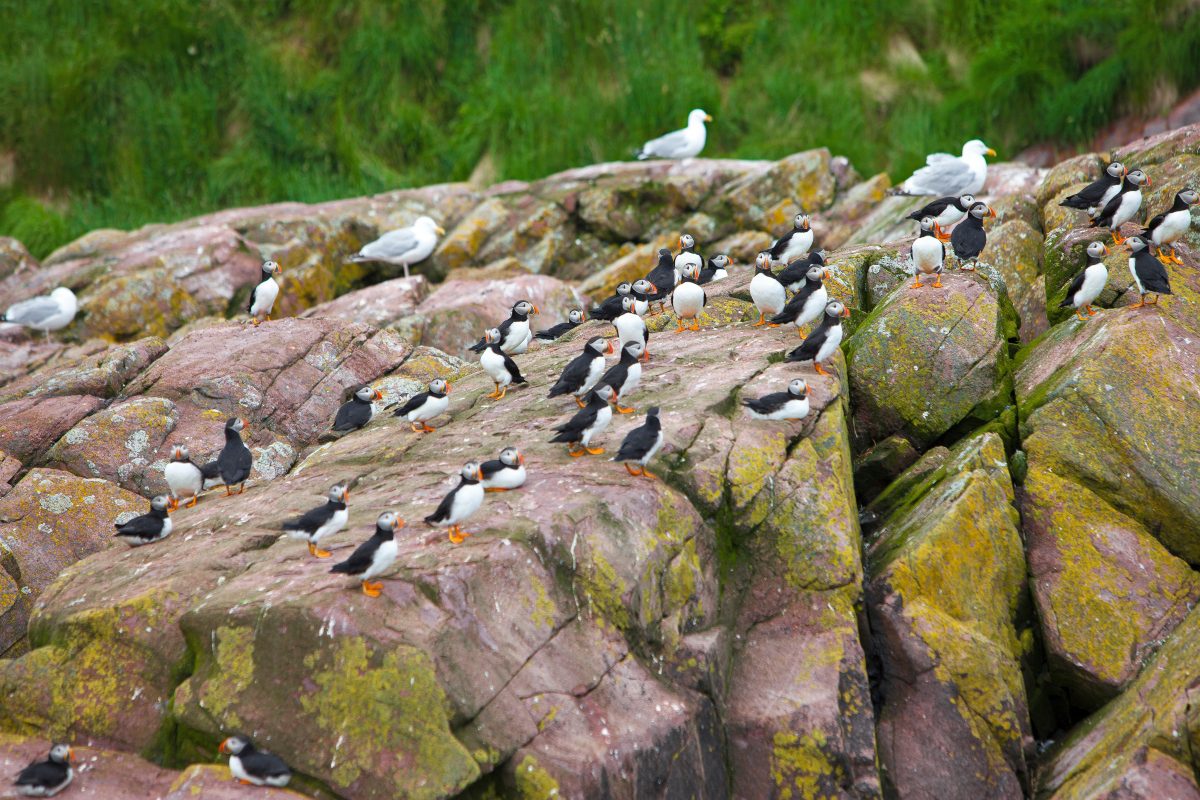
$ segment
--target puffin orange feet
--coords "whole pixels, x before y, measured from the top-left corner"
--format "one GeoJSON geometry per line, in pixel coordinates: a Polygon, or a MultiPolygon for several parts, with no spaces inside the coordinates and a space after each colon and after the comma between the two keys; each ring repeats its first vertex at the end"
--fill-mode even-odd
{"type": "Polygon", "coordinates": [[[814,360],[814,369],[819,375],[828,376],[831,375],[823,369],[820,363],[814,360]]]}
{"type": "Polygon", "coordinates": [[[693,331],[699,331],[700,327],[698,320],[698,318],[694,318],[691,325],[690,330],[693,331]]]}
{"type": "Polygon", "coordinates": [[[580,457],[584,455],[586,451],[582,447],[577,450],[572,448],[572,446],[568,443],[568,455],[572,457],[580,457]]]}
{"type": "Polygon", "coordinates": [[[193,495],[189,502],[185,504],[185,507],[192,508],[196,506],[198,502],[198,495],[193,495]]]}
{"type": "Polygon", "coordinates": [[[460,544],[471,535],[463,530],[457,525],[451,525],[448,531],[448,536],[450,541],[455,544],[460,544]]]}
{"type": "Polygon", "coordinates": [[[765,316],[765,313],[760,311],[760,320],[753,324],[753,327],[757,327],[766,325],[767,323],[765,316]]]}
{"type": "Polygon", "coordinates": [[[942,284],[940,279],[940,275],[938,275],[935,280],[935,281],[932,285],[933,288],[942,288],[943,284],[942,284]]]}
{"type": "Polygon", "coordinates": [[[361,584],[363,593],[370,597],[376,597],[380,596],[383,586],[381,581],[371,582],[363,579],[361,584]]]}
{"type": "Polygon", "coordinates": [[[912,288],[920,288],[925,285],[921,283],[919,275],[915,276],[914,285],[913,283],[912,288]]]}
{"type": "Polygon", "coordinates": [[[496,493],[509,491],[511,489],[504,487],[489,487],[484,489],[485,493],[496,493]]]}
{"type": "Polygon", "coordinates": [[[602,455],[606,450],[602,447],[597,448],[585,447],[586,452],[592,455],[602,455]]]}
{"type": "Polygon", "coordinates": [[[1083,312],[1083,308],[1076,308],[1075,313],[1078,319],[1086,322],[1088,318],[1083,312]]]}
{"type": "Polygon", "coordinates": [[[582,408],[586,407],[586,403],[578,396],[574,396],[574,399],[578,407],[582,408]]]}
{"type": "Polygon", "coordinates": [[[308,547],[309,551],[312,556],[323,559],[328,558],[332,555],[332,553],[320,548],[316,544],[309,542],[308,547]]]}
{"type": "Polygon", "coordinates": [[[629,462],[625,462],[624,465],[628,473],[632,476],[636,477],[640,477],[643,473],[641,470],[635,471],[629,462]]]}
{"type": "Polygon", "coordinates": [[[1098,313],[1089,303],[1084,306],[1087,311],[1089,317],[1095,317],[1098,313]]]}

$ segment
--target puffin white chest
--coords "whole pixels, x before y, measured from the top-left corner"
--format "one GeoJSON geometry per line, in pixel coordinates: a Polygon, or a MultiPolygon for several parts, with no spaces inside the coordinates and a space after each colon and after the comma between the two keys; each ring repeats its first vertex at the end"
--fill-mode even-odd
{"type": "Polygon", "coordinates": [[[611,421],[612,415],[612,408],[607,403],[597,411],[597,415],[592,425],[584,431],[581,440],[581,444],[585,447],[589,446],[592,439],[604,431],[608,426],[611,421]]]}
{"type": "Polygon", "coordinates": [[[778,314],[784,307],[786,300],[786,290],[777,279],[759,272],[752,279],[750,283],[750,291],[752,299],[760,312],[778,314]]]}
{"type": "Polygon", "coordinates": [[[705,306],[705,292],[700,285],[688,282],[678,285],[672,294],[672,306],[679,317],[689,319],[696,317],[705,306]]]}
{"type": "Polygon", "coordinates": [[[487,479],[485,488],[496,488],[513,489],[521,487],[524,483],[526,479],[526,473],[524,465],[519,465],[515,467],[505,467],[487,479]]]}
{"type": "Polygon", "coordinates": [[[1161,224],[1155,229],[1151,237],[1154,243],[1160,245],[1168,245],[1173,243],[1183,236],[1189,228],[1191,223],[1190,210],[1185,209],[1168,213],[1161,224]]]}
{"type": "Polygon", "coordinates": [[[484,489],[481,483],[464,483],[456,489],[451,505],[448,524],[456,524],[468,518],[478,510],[484,498],[484,489]]]}
{"type": "Polygon", "coordinates": [[[930,274],[938,271],[942,268],[943,252],[944,248],[940,240],[933,236],[921,236],[912,245],[912,256],[914,265],[919,272],[930,274]]]}
{"type": "Polygon", "coordinates": [[[336,533],[343,529],[348,520],[348,509],[337,509],[329,520],[315,531],[311,537],[311,541],[315,544],[325,537],[336,533]]]}
{"type": "Polygon", "coordinates": [[[164,477],[173,494],[176,498],[185,497],[191,497],[199,494],[202,489],[202,475],[200,470],[192,464],[186,461],[172,461],[165,466],[164,477]]]}
{"type": "Polygon", "coordinates": [[[525,353],[532,336],[528,319],[513,322],[506,334],[500,349],[511,355],[525,353]]]}
{"type": "Polygon", "coordinates": [[[642,374],[642,367],[640,362],[636,362],[630,365],[626,373],[625,379],[621,385],[613,387],[619,396],[623,397],[633,392],[640,385],[640,381],[642,374]]]}
{"type": "Polygon", "coordinates": [[[580,398],[593,389],[602,376],[605,368],[605,361],[603,357],[593,358],[589,366],[587,375],[581,387],[573,394],[580,398]]]}
{"type": "Polygon", "coordinates": [[[801,327],[818,319],[828,302],[828,291],[823,285],[814,291],[805,302],[800,314],[797,317],[795,323],[796,327],[801,327]]]}
{"type": "Polygon", "coordinates": [[[622,344],[633,342],[644,342],[646,329],[644,321],[636,314],[626,312],[620,316],[613,322],[622,344]]]}
{"type": "Polygon", "coordinates": [[[1134,190],[1123,194],[1120,203],[1114,215],[1110,226],[1112,230],[1116,230],[1124,224],[1132,219],[1140,207],[1142,199],[1140,190],[1134,190]]]}
{"type": "Polygon", "coordinates": [[[784,263],[788,263],[806,255],[809,251],[813,242],[814,234],[811,228],[809,230],[803,231],[794,231],[791,236],[784,251],[781,255],[778,260],[784,263]]]}
{"type": "Polygon", "coordinates": [[[1083,305],[1090,304],[1102,293],[1107,281],[1107,269],[1103,262],[1088,266],[1085,270],[1083,282],[1074,299],[1074,304],[1077,308],[1083,305]]]}
{"type": "Polygon", "coordinates": [[[843,336],[843,330],[841,325],[835,325],[827,331],[816,356],[815,361],[820,362],[826,362],[840,346],[843,336]]]}
{"type": "Polygon", "coordinates": [[[263,316],[270,313],[279,293],[279,285],[274,278],[269,278],[259,283],[254,292],[254,302],[250,310],[251,316],[263,316]]]}
{"type": "Polygon", "coordinates": [[[396,560],[398,553],[398,545],[394,538],[381,543],[372,555],[371,565],[361,575],[362,580],[367,581],[385,572],[396,560]]]}
{"type": "Polygon", "coordinates": [[[448,407],[449,400],[447,396],[436,397],[430,394],[422,405],[408,413],[407,418],[409,422],[425,421],[436,417],[445,411],[448,407]]]}
{"type": "Polygon", "coordinates": [[[1128,261],[1130,273],[1140,295],[1141,294],[1145,294],[1144,288],[1136,267],[1137,259],[1131,256],[1128,261]]]}
{"type": "Polygon", "coordinates": [[[966,215],[966,211],[960,209],[952,203],[936,217],[935,221],[941,228],[946,229],[962,220],[966,215]]]}
{"type": "Polygon", "coordinates": [[[490,346],[482,352],[480,356],[480,363],[483,368],[495,382],[503,386],[507,385],[512,381],[512,377],[505,366],[505,359],[503,354],[495,352],[490,346]]]}

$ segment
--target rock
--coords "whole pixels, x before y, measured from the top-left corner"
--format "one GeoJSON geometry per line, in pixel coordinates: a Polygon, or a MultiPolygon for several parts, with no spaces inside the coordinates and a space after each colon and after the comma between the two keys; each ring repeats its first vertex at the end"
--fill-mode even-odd
{"type": "Polygon", "coordinates": [[[748,264],[753,272],[754,261],[758,253],[771,247],[774,241],[773,237],[762,231],[743,231],[724,238],[714,244],[709,255],[717,253],[726,253],[735,263],[748,264]]]}
{"type": "Polygon", "coordinates": [[[10,401],[0,405],[0,447],[21,461],[28,463],[35,461],[61,436],[82,419],[103,405],[103,401],[98,398],[86,395],[69,395],[41,398],[28,398],[10,401]]]}
{"type": "Polygon", "coordinates": [[[944,288],[898,288],[869,315],[846,345],[854,410],[856,444],[861,449],[899,432],[923,448],[953,427],[970,418],[986,423],[1011,402],[1011,373],[1006,340],[1015,333],[1011,309],[1005,305],[1002,290],[999,294],[981,277],[954,273],[942,276],[944,288]]]}
{"type": "Polygon", "coordinates": [[[856,495],[861,503],[868,503],[921,456],[908,440],[900,436],[891,436],[875,445],[865,452],[855,461],[854,470],[856,495]]]}
{"type": "Polygon", "coordinates": [[[887,784],[896,796],[918,798],[1023,797],[1028,786],[1032,739],[1020,660],[1022,653],[1016,629],[1018,610],[1025,592],[1025,564],[1002,441],[992,433],[963,441],[950,457],[984,462],[979,469],[952,472],[889,518],[868,551],[868,611],[882,666],[882,700],[877,733],[881,768],[887,784]],[[921,751],[938,751],[938,759],[921,758],[921,751]]]}
{"type": "Polygon", "coordinates": [[[101,398],[116,397],[132,379],[168,350],[167,346],[159,337],[148,337],[127,344],[104,347],[98,343],[80,348],[77,356],[65,355],[38,369],[32,370],[22,378],[9,382],[0,391],[0,398],[37,397],[52,397],[76,395],[89,395],[101,398]]]}
{"type": "Polygon", "coordinates": [[[879,173],[871,178],[856,184],[838,198],[832,207],[816,215],[816,245],[831,250],[843,246],[851,236],[862,219],[887,198],[887,191],[891,186],[890,177],[885,173],[879,173]]]}
{"type": "Polygon", "coordinates": [[[13,480],[21,468],[21,462],[17,459],[0,449],[0,498],[9,491],[11,491],[13,480]]]}
{"type": "Polygon", "coordinates": [[[342,295],[335,300],[310,308],[299,316],[306,318],[331,318],[368,325],[378,328],[389,326],[412,314],[429,292],[429,283],[423,275],[416,275],[409,278],[396,278],[342,295]]]}
{"type": "Polygon", "coordinates": [[[1045,293],[1037,289],[1037,280],[1040,275],[1043,240],[1042,235],[1023,220],[1015,219],[989,229],[987,246],[982,256],[987,265],[996,271],[1002,280],[1019,320],[1021,341],[1030,341],[1047,328],[1045,293]]]}
{"type": "Polygon", "coordinates": [[[20,241],[10,237],[0,237],[0,280],[19,273],[26,275],[36,270],[39,266],[37,261],[28,251],[20,241]]]}
{"type": "Polygon", "coordinates": [[[677,238],[673,241],[665,236],[661,240],[631,248],[626,252],[622,252],[618,258],[606,267],[588,276],[580,285],[580,290],[596,298],[602,299],[612,295],[619,284],[625,282],[633,282],[647,275],[657,262],[657,250],[662,247],[674,246],[677,238]]]}
{"type": "Polygon", "coordinates": [[[91,292],[81,304],[83,319],[82,328],[86,335],[107,336],[123,339],[145,335],[164,336],[188,320],[200,315],[203,308],[184,287],[165,269],[154,269],[118,277],[105,283],[91,292]]]}
{"type": "Polygon", "coordinates": [[[1036,193],[1036,202],[1040,209],[1052,201],[1057,203],[1060,195],[1065,196],[1076,192],[1099,177],[1110,160],[1098,153],[1089,153],[1073,157],[1057,164],[1046,172],[1036,193]],[[1062,193],[1070,187],[1070,192],[1062,193]]]}
{"type": "Polygon", "coordinates": [[[4,544],[0,573],[10,577],[18,594],[7,605],[0,601],[0,655],[24,637],[30,612],[39,596],[64,568],[92,553],[118,544],[113,535],[113,523],[146,511],[146,504],[143,499],[103,480],[85,479],[57,470],[33,469],[0,500],[0,541],[4,544]]]}
{"type": "Polygon", "coordinates": [[[1138,674],[1145,661],[1200,600],[1200,578],[1181,560],[1170,555],[1142,525],[1119,512],[1085,487],[1061,478],[1039,465],[1025,478],[1022,508],[1034,600],[1037,604],[1049,667],[1057,685],[1065,686],[1074,706],[1094,710],[1116,695],[1138,674]]]}
{"type": "Polygon", "coordinates": [[[732,217],[740,228],[764,228],[779,236],[791,227],[793,218],[801,209],[811,214],[832,204],[836,189],[836,179],[831,169],[829,150],[822,148],[795,154],[772,164],[763,172],[749,175],[729,183],[703,206],[706,212],[719,219],[732,217]]]}

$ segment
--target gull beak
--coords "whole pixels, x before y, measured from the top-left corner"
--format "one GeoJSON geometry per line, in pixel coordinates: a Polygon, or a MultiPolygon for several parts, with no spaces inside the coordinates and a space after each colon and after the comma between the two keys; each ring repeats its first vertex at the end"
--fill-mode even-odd
{"type": "Polygon", "coordinates": [[[991,148],[988,148],[985,152],[986,154],[990,156],[995,157],[997,154],[995,150],[991,148]]]}
{"type": "Polygon", "coordinates": [[[383,401],[383,396],[382,392],[377,389],[373,393],[373,399],[377,401],[383,401]]]}
{"type": "Polygon", "coordinates": [[[607,346],[606,354],[610,355],[615,352],[613,341],[609,339],[607,346]]]}
{"type": "Polygon", "coordinates": [[[525,464],[525,458],[523,454],[519,454],[518,457],[518,462],[521,466],[525,464]]]}
{"type": "Polygon", "coordinates": [[[844,318],[849,318],[851,314],[850,308],[848,306],[844,306],[840,316],[844,318]]]}
{"type": "Polygon", "coordinates": [[[436,226],[435,228],[436,232],[440,235],[445,235],[445,229],[440,226],[436,226]]]}
{"type": "Polygon", "coordinates": [[[710,122],[714,120],[713,119],[711,115],[706,114],[705,119],[706,122],[710,122]]]}

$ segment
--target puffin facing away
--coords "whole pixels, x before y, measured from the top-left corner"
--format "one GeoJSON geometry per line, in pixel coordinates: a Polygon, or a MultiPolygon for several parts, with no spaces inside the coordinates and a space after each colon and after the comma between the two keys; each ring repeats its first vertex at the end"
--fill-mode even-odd
{"type": "Polygon", "coordinates": [[[1107,166],[1101,177],[1083,189],[1060,202],[1060,206],[1082,210],[1089,210],[1101,208],[1117,193],[1128,170],[1122,163],[1114,161],[1107,166]]]}
{"type": "Polygon", "coordinates": [[[935,225],[935,232],[941,240],[945,241],[949,240],[949,231],[956,224],[964,219],[975,200],[974,196],[970,194],[942,197],[909,214],[906,218],[919,222],[926,216],[933,218],[935,225]]]}
{"type": "Polygon", "coordinates": [[[407,418],[414,432],[432,432],[436,429],[426,423],[446,411],[448,407],[448,394],[451,390],[451,384],[443,379],[434,379],[428,385],[427,391],[415,394],[406,401],[399,409],[394,412],[394,416],[407,418]]]}
{"type": "Polygon", "coordinates": [[[411,226],[391,231],[365,246],[349,259],[353,263],[375,261],[402,266],[405,278],[409,277],[409,267],[427,258],[433,251],[438,241],[438,236],[446,234],[443,228],[428,216],[421,216],[411,226]]]}
{"type": "Polygon", "coordinates": [[[808,254],[814,240],[814,233],[811,227],[810,217],[802,212],[795,216],[793,229],[782,236],[773,244],[769,251],[772,262],[777,263],[788,264],[808,254]]]}
{"type": "Polygon", "coordinates": [[[520,488],[526,481],[525,459],[516,447],[509,446],[502,449],[497,459],[486,461],[480,465],[481,482],[485,492],[502,492],[520,488]]]}
{"type": "Polygon", "coordinates": [[[493,328],[485,333],[486,349],[480,354],[480,363],[482,367],[491,377],[496,387],[492,394],[486,395],[490,399],[502,399],[505,395],[509,386],[515,384],[520,385],[526,382],[515,362],[508,354],[503,351],[499,343],[502,335],[498,329],[493,328]]]}
{"type": "Polygon", "coordinates": [[[582,353],[570,361],[563,370],[558,380],[550,391],[548,397],[552,398],[566,394],[572,394],[581,409],[585,404],[581,399],[597,384],[604,373],[605,355],[614,353],[612,342],[602,337],[592,337],[585,345],[582,353]]]}
{"type": "Polygon", "coordinates": [[[337,411],[331,430],[334,434],[345,434],[362,428],[372,420],[375,412],[374,403],[383,399],[382,393],[372,387],[364,385],[355,391],[350,400],[341,406],[337,411]]]}
{"type": "Polygon", "coordinates": [[[535,334],[535,338],[545,341],[552,341],[560,337],[574,328],[580,325],[587,320],[585,312],[581,309],[573,309],[569,311],[567,321],[555,325],[547,329],[540,330],[535,334]]]}
{"type": "Polygon", "coordinates": [[[743,404],[752,418],[763,420],[790,420],[803,419],[809,414],[810,406],[807,395],[808,387],[804,380],[798,378],[790,381],[786,392],[771,393],[755,399],[744,400],[743,404]]]}
{"type": "Polygon", "coordinates": [[[703,150],[706,140],[705,122],[711,122],[713,118],[701,109],[694,109],[689,113],[687,127],[648,141],[635,154],[638,161],[651,158],[670,159],[684,159],[696,157],[703,150]]]}
{"type": "Polygon", "coordinates": [[[1200,201],[1200,194],[1190,188],[1186,188],[1176,194],[1172,207],[1168,211],[1153,218],[1142,232],[1143,238],[1147,238],[1158,250],[1158,256],[1160,260],[1182,265],[1183,261],[1178,257],[1173,244],[1186,233],[1191,224],[1191,216],[1190,207],[1200,201]],[[1164,254],[1165,246],[1171,246],[1170,256],[1164,254]]]}
{"type": "Polygon", "coordinates": [[[152,498],[150,511],[125,522],[115,524],[116,532],[115,536],[134,547],[153,543],[164,539],[171,533],[173,525],[169,516],[170,498],[164,494],[152,498]]]}
{"type": "Polygon", "coordinates": [[[281,528],[295,538],[305,539],[308,543],[308,548],[311,555],[318,558],[329,558],[331,553],[320,548],[319,544],[322,539],[335,534],[344,528],[348,520],[348,511],[347,506],[349,490],[345,485],[338,483],[329,490],[327,503],[310,510],[298,518],[283,523],[281,528]]]}
{"type": "Polygon", "coordinates": [[[372,536],[356,548],[349,558],[333,566],[329,572],[359,576],[363,593],[371,597],[378,597],[383,589],[382,582],[370,580],[386,571],[396,560],[398,553],[398,546],[394,537],[395,530],[404,526],[404,522],[393,511],[387,511],[378,516],[376,528],[372,536]]]}
{"type": "Polygon", "coordinates": [[[591,318],[611,322],[622,312],[622,298],[629,295],[632,290],[632,283],[624,282],[617,286],[614,295],[606,299],[600,304],[590,310],[591,318]]]}
{"type": "Polygon", "coordinates": [[[220,753],[229,755],[229,766],[231,774],[243,784],[261,786],[285,787],[291,779],[291,770],[284,761],[274,754],[256,749],[249,739],[243,736],[231,736],[222,741],[218,748],[220,753]]]}
{"type": "MultiPolygon", "coordinates": [[[[659,314],[663,309],[664,301],[677,283],[677,274],[674,263],[674,258],[669,248],[661,248],[658,252],[658,261],[649,273],[642,279],[649,283],[653,292],[645,297],[646,301],[651,305],[655,302],[659,303],[659,314]]],[[[635,293],[638,287],[635,285],[635,293]]]]}
{"type": "Polygon", "coordinates": [[[574,457],[582,456],[586,453],[597,455],[605,453],[603,447],[591,447],[591,442],[606,429],[611,420],[612,414],[611,403],[615,401],[615,393],[612,387],[606,384],[600,384],[589,396],[588,402],[566,422],[553,429],[558,433],[549,441],[553,443],[566,443],[568,447],[568,454],[574,457]],[[578,449],[572,446],[577,445],[578,449]]]}
{"type": "Polygon", "coordinates": [[[280,265],[273,261],[265,261],[262,266],[262,281],[252,290],[247,309],[253,323],[257,327],[264,319],[268,321],[280,289],[278,278],[282,273],[280,265]]]}
{"type": "Polygon", "coordinates": [[[186,507],[190,508],[196,505],[199,494],[213,483],[219,482],[219,475],[216,469],[216,461],[202,467],[191,461],[187,446],[174,446],[172,450],[172,459],[164,468],[164,477],[171,491],[171,509],[177,508],[182,500],[187,500],[186,507]]]}
{"type": "Polygon", "coordinates": [[[962,270],[974,270],[976,260],[986,245],[987,238],[982,219],[987,216],[996,217],[996,212],[983,202],[977,202],[972,205],[964,222],[956,227],[951,236],[951,244],[962,270]],[[971,266],[966,265],[969,260],[971,266]]]}
{"type": "Polygon", "coordinates": [[[940,278],[944,263],[945,251],[945,245],[936,234],[935,223],[933,217],[923,217],[920,222],[920,231],[911,248],[911,257],[914,267],[915,281],[912,288],[918,288],[922,286],[921,275],[936,275],[933,288],[942,288],[940,278]]]}
{"type": "Polygon", "coordinates": [[[658,406],[648,408],[645,422],[628,433],[624,439],[613,461],[624,462],[627,471],[631,476],[652,479],[657,477],[647,471],[646,466],[661,448],[664,441],[658,406]],[[629,462],[638,462],[639,468],[636,472],[629,462]]]}
{"type": "Polygon", "coordinates": [[[760,319],[752,326],[770,325],[775,328],[778,323],[769,323],[766,314],[776,315],[781,313],[786,303],[786,289],[772,270],[770,253],[765,251],[757,254],[755,272],[749,286],[751,297],[760,314],[760,319]]]}
{"type": "Polygon", "coordinates": [[[800,291],[805,282],[811,267],[815,266],[824,267],[826,262],[824,251],[814,251],[803,259],[798,259],[790,263],[782,270],[775,275],[787,290],[793,292],[800,291]]]}
{"type": "Polygon", "coordinates": [[[73,759],[73,752],[68,744],[53,744],[45,761],[35,761],[27,766],[18,773],[14,782],[18,793],[23,796],[36,797],[54,797],[72,782],[75,773],[71,763],[73,759]]]}
{"type": "Polygon", "coordinates": [[[785,360],[795,362],[813,361],[815,370],[818,374],[828,375],[821,366],[838,350],[843,336],[842,319],[850,317],[850,310],[841,301],[833,300],[826,305],[824,317],[812,334],[798,347],[789,353],[785,360]]]}
{"type": "Polygon", "coordinates": [[[1108,227],[1116,244],[1122,244],[1124,240],[1120,233],[1121,226],[1134,218],[1140,208],[1142,201],[1141,187],[1151,185],[1150,179],[1140,170],[1133,170],[1126,175],[1119,191],[1105,204],[1100,212],[1091,222],[1091,227],[1108,227]]]}
{"type": "Polygon", "coordinates": [[[707,303],[707,296],[699,281],[700,266],[693,263],[683,265],[682,281],[675,287],[671,295],[671,303],[678,320],[678,333],[685,330],[684,320],[691,320],[691,325],[686,327],[692,331],[699,331],[698,315],[705,307],[707,303]]]}
{"type": "Polygon", "coordinates": [[[1078,318],[1084,321],[1097,313],[1090,305],[1103,291],[1107,281],[1108,272],[1103,260],[1109,253],[1109,249],[1100,241],[1094,241],[1088,245],[1086,266],[1073,280],[1060,307],[1073,307],[1078,318]]]}
{"type": "Polygon", "coordinates": [[[633,393],[640,384],[642,369],[640,358],[643,346],[637,342],[629,342],[623,346],[619,361],[605,373],[599,382],[599,386],[607,386],[612,388],[614,395],[612,401],[618,412],[624,414],[633,413],[635,409],[621,406],[620,399],[633,393]]]}
{"type": "Polygon", "coordinates": [[[1129,268],[1136,287],[1140,295],[1140,301],[1129,308],[1139,308],[1146,305],[1157,305],[1160,294],[1172,294],[1167,271],[1161,262],[1150,253],[1149,246],[1144,239],[1138,236],[1132,236],[1124,241],[1130,251],[1129,268]],[[1154,294],[1154,302],[1147,302],[1146,296],[1154,294]]]}
{"type": "Polygon", "coordinates": [[[771,322],[779,324],[793,323],[799,336],[802,327],[818,319],[828,302],[828,291],[823,283],[829,276],[828,271],[822,267],[814,265],[807,270],[804,284],[791,298],[780,313],[771,318],[771,322]]]}
{"type": "MultiPolygon", "coordinates": [[[[520,300],[512,307],[509,318],[503,322],[495,329],[500,336],[496,341],[503,352],[510,355],[525,353],[532,338],[529,320],[529,315],[536,315],[540,313],[536,305],[527,300],[520,300]]],[[[485,336],[469,348],[474,352],[479,353],[484,351],[490,343],[485,336]]]]}
{"type": "Polygon", "coordinates": [[[238,489],[237,494],[244,492],[244,483],[251,473],[253,462],[252,455],[240,436],[248,424],[246,420],[234,417],[228,420],[225,426],[225,444],[217,459],[217,465],[220,477],[226,488],[226,496],[233,494],[232,487],[236,485],[238,489]]]}
{"type": "Polygon", "coordinates": [[[426,523],[447,528],[450,541],[455,544],[461,543],[470,535],[461,529],[461,523],[474,514],[481,506],[484,496],[484,490],[482,486],[482,471],[479,464],[474,462],[467,462],[460,472],[460,483],[444,497],[434,512],[425,518],[426,523]]]}

